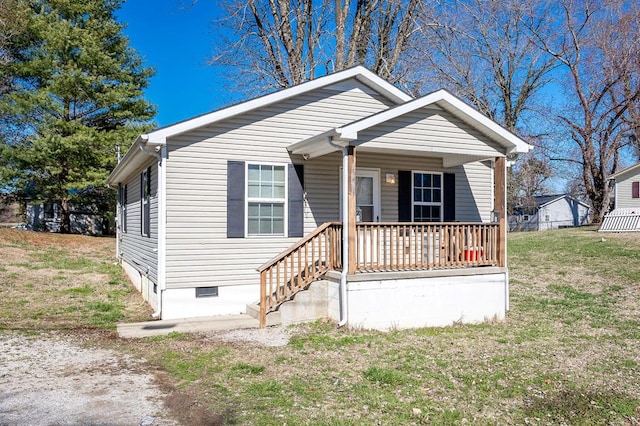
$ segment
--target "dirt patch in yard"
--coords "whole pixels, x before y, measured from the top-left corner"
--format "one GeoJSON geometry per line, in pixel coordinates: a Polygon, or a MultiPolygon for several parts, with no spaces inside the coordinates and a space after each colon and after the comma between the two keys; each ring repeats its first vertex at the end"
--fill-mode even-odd
{"type": "Polygon", "coordinates": [[[156,378],[149,369],[148,365],[142,360],[110,350],[84,347],[86,343],[80,339],[53,333],[31,336],[13,333],[0,334],[0,424],[50,424],[173,425],[178,424],[169,418],[162,402],[166,395],[156,383],[156,378]]]}

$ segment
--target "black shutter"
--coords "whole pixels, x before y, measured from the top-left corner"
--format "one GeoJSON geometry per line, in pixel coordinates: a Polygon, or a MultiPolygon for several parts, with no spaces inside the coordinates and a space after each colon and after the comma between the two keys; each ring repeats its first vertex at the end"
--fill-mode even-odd
{"type": "Polygon", "coordinates": [[[123,187],[122,204],[121,203],[122,209],[122,216],[121,220],[122,226],[122,232],[126,233],[127,231],[127,220],[128,198],[128,185],[124,185],[123,187]]]}
{"type": "Polygon", "coordinates": [[[152,172],[152,168],[148,166],[147,172],[146,189],[146,193],[145,218],[145,235],[150,237],[150,223],[151,217],[150,213],[151,207],[151,188],[152,172]]]}
{"type": "Polygon", "coordinates": [[[303,237],[304,233],[304,165],[290,165],[288,167],[288,237],[303,237]]]}
{"type": "Polygon", "coordinates": [[[398,222],[411,222],[412,216],[412,171],[398,171],[398,222]]]}
{"type": "Polygon", "coordinates": [[[244,198],[245,192],[245,163],[242,161],[227,161],[227,238],[243,238],[245,234],[244,230],[245,220],[245,202],[244,198]]]}
{"type": "Polygon", "coordinates": [[[444,222],[453,222],[456,220],[455,205],[455,174],[451,173],[444,173],[443,176],[443,218],[444,222]]]}

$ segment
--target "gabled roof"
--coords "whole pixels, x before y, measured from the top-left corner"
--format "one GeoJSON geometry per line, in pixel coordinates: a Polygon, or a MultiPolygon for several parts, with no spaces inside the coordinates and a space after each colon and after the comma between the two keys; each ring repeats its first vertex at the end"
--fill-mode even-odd
{"type": "Polygon", "coordinates": [[[118,177],[125,171],[139,166],[149,159],[144,153],[146,147],[154,148],[166,144],[167,138],[174,136],[242,114],[324,87],[354,78],[393,102],[398,104],[409,101],[414,98],[362,66],[356,66],[269,94],[243,102],[154,130],[139,136],[120,162],[112,172],[107,180],[108,185],[116,184],[118,177]]]}
{"type": "Polygon", "coordinates": [[[532,147],[528,143],[499,125],[447,91],[443,89],[424,96],[351,123],[341,127],[333,129],[303,141],[291,145],[288,149],[292,153],[306,155],[310,158],[326,154],[337,149],[324,142],[328,136],[335,140],[345,142],[357,140],[359,132],[369,129],[377,125],[425,107],[436,105],[451,113],[490,138],[505,148],[507,153],[527,153],[532,147]]]}
{"type": "Polygon", "coordinates": [[[541,208],[546,206],[566,197],[567,198],[580,204],[588,208],[591,207],[587,204],[573,197],[568,194],[554,194],[556,195],[551,195],[533,196],[536,203],[537,208],[541,208]]]}
{"type": "Polygon", "coordinates": [[[620,176],[624,174],[635,173],[640,173],[640,163],[636,163],[638,164],[633,165],[622,170],[609,176],[608,178],[609,180],[618,178],[620,176]]]}

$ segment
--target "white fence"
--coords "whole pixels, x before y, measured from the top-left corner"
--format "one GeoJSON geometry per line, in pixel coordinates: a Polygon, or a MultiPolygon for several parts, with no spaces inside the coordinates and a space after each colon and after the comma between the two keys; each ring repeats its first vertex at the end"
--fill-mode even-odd
{"type": "Polygon", "coordinates": [[[607,214],[604,218],[601,226],[598,232],[636,232],[640,231],[640,209],[624,208],[618,208],[607,214]]]}

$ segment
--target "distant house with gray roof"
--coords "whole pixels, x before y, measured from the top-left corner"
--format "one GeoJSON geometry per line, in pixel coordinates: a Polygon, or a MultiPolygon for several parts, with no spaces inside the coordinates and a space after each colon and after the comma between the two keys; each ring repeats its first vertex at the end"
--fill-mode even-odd
{"type": "Polygon", "coordinates": [[[576,227],[585,225],[589,223],[589,216],[590,206],[583,202],[567,194],[535,196],[533,206],[529,208],[518,207],[515,211],[509,218],[509,227],[510,231],[536,231],[569,227],[576,227]]]}

